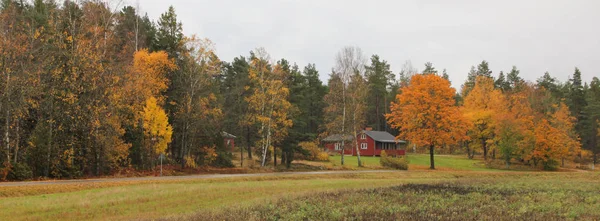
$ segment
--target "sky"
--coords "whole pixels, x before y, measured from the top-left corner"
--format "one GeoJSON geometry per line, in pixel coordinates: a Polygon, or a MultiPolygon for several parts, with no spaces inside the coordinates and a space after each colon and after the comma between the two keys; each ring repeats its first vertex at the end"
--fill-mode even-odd
{"type": "Polygon", "coordinates": [[[336,53],[345,46],[358,46],[369,57],[375,53],[389,63],[393,72],[397,74],[408,59],[414,67],[423,70],[425,62],[432,62],[436,70],[446,69],[453,86],[457,89],[465,81],[471,66],[475,66],[483,60],[488,61],[495,77],[501,71],[508,72],[514,64],[526,80],[534,81],[547,71],[561,82],[567,81],[577,67],[581,70],[583,79],[588,82],[600,72],[600,0],[546,0],[542,1],[526,0],[483,1],[475,0],[433,0],[397,1],[307,0],[300,1],[282,0],[248,0],[242,1],[214,0],[125,0],[125,4],[135,5],[139,1],[140,10],[155,20],[173,4],[186,36],[195,34],[212,40],[216,45],[217,54],[221,60],[230,61],[241,55],[247,56],[251,50],[263,46],[273,59],[284,58],[303,67],[309,63],[315,63],[321,79],[326,83],[334,63],[336,53]]]}

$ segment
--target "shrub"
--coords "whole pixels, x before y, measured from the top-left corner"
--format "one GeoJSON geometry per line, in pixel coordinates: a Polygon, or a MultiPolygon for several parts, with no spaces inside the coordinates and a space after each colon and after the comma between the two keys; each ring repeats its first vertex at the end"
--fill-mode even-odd
{"type": "Polygon", "coordinates": [[[232,162],[233,155],[230,152],[226,151],[217,151],[217,158],[212,162],[212,166],[226,168],[230,168],[235,167],[232,162]]]}
{"type": "Polygon", "coordinates": [[[547,171],[556,171],[560,165],[560,164],[557,160],[551,159],[548,160],[543,162],[543,169],[547,171]]]}
{"type": "Polygon", "coordinates": [[[25,164],[21,163],[17,163],[12,166],[12,168],[9,172],[7,178],[10,180],[19,180],[19,181],[31,179],[33,176],[32,170],[25,164]]]}
{"type": "Polygon", "coordinates": [[[197,166],[197,165],[194,158],[191,156],[186,156],[185,158],[184,156],[185,167],[188,168],[196,168],[197,166]]]}
{"type": "Polygon", "coordinates": [[[408,168],[409,161],[405,158],[407,157],[394,157],[388,156],[386,152],[382,151],[380,155],[380,163],[382,166],[401,170],[407,170],[408,168]]]}
{"type": "Polygon", "coordinates": [[[203,165],[209,165],[211,164],[217,159],[218,155],[215,147],[202,147],[201,149],[200,160],[203,165]]]}
{"type": "Polygon", "coordinates": [[[307,152],[308,152],[308,157],[307,155],[308,160],[317,161],[328,161],[329,157],[327,153],[321,150],[316,142],[302,142],[298,144],[301,148],[307,152]]]}
{"type": "Polygon", "coordinates": [[[329,154],[325,152],[320,152],[322,153],[319,153],[316,160],[319,161],[329,161],[329,154]]]}

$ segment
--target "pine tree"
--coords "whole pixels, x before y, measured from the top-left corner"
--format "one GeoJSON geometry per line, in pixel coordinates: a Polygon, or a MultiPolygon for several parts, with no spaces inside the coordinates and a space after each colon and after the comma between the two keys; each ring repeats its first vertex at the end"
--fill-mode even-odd
{"type": "Polygon", "coordinates": [[[564,98],[564,94],[561,89],[561,87],[555,78],[554,78],[547,72],[545,72],[544,75],[537,80],[537,86],[545,89],[546,90],[550,91],[553,96],[556,100],[561,100],[564,98]]]}
{"type": "Polygon", "coordinates": [[[170,6],[167,12],[163,13],[160,17],[158,21],[157,27],[156,40],[151,47],[153,51],[163,50],[167,52],[171,58],[178,59],[183,48],[183,41],[184,37],[183,34],[182,23],[177,20],[177,16],[175,10],[173,6],[170,6]]]}
{"type": "Polygon", "coordinates": [[[432,66],[434,65],[430,62],[426,62],[428,63],[425,63],[425,68],[422,72],[422,74],[436,74],[439,72],[432,66]]]}
{"type": "MultiPolygon", "coordinates": [[[[245,146],[249,159],[252,159],[252,153],[251,146],[254,141],[253,128],[248,124],[244,114],[248,111],[248,104],[245,99],[250,95],[250,87],[251,87],[248,74],[249,66],[247,59],[242,56],[240,56],[235,58],[232,63],[223,63],[224,71],[223,83],[221,85],[221,94],[223,95],[224,109],[223,108],[224,118],[223,126],[225,131],[244,138],[240,139],[239,147],[245,146]]],[[[242,164],[243,162],[243,151],[242,149],[241,154],[242,164]]]]}
{"type": "Polygon", "coordinates": [[[306,108],[303,112],[305,112],[307,116],[306,131],[314,140],[320,132],[320,129],[323,123],[323,109],[326,105],[324,101],[324,97],[327,92],[327,88],[319,78],[319,74],[314,64],[308,64],[303,71],[303,75],[307,85],[305,92],[305,102],[308,104],[303,107],[306,108]]]}
{"type": "Polygon", "coordinates": [[[522,88],[525,83],[525,82],[519,75],[520,71],[515,67],[517,66],[513,66],[511,70],[507,75],[507,79],[506,81],[509,85],[511,91],[518,91],[522,88]]]}
{"type": "Polygon", "coordinates": [[[597,163],[597,157],[599,150],[598,145],[600,144],[598,138],[598,123],[600,120],[600,81],[596,76],[592,80],[586,93],[586,105],[583,109],[582,114],[579,115],[579,120],[576,125],[577,131],[581,138],[582,147],[588,150],[592,151],[594,163],[597,163]]]}
{"type": "Polygon", "coordinates": [[[496,88],[500,89],[504,92],[506,92],[510,91],[510,84],[506,79],[504,74],[501,70],[499,74],[499,75],[494,84],[496,88]]]}
{"type": "Polygon", "coordinates": [[[386,103],[387,87],[389,83],[388,77],[391,73],[389,64],[384,60],[380,60],[379,55],[373,55],[371,58],[371,65],[366,67],[366,75],[368,86],[367,113],[373,113],[368,115],[366,124],[379,131],[383,130],[386,124],[384,115],[386,107],[386,103]]]}
{"type": "Polygon", "coordinates": [[[591,116],[584,114],[583,112],[587,105],[585,91],[582,83],[581,74],[580,70],[576,67],[573,76],[569,81],[568,94],[566,100],[570,110],[572,116],[576,117],[577,121],[575,128],[578,133],[582,138],[582,146],[585,148],[590,150],[595,148],[595,144],[589,141],[589,139],[586,143],[587,135],[584,121],[591,116]]]}

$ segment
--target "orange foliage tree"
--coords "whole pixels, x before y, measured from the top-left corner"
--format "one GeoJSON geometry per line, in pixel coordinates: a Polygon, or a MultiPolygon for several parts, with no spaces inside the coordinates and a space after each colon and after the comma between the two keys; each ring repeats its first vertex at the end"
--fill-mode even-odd
{"type": "Polygon", "coordinates": [[[422,146],[428,146],[430,150],[430,157],[431,169],[435,169],[434,158],[434,148],[444,145],[451,145],[467,139],[466,133],[469,123],[462,115],[454,100],[455,89],[451,88],[449,81],[439,76],[432,74],[425,75],[415,75],[411,78],[410,85],[401,89],[401,93],[396,97],[396,101],[391,104],[391,113],[386,115],[389,124],[400,131],[398,139],[407,139],[413,143],[422,146]]]}
{"type": "Polygon", "coordinates": [[[537,124],[534,130],[535,140],[535,145],[533,151],[525,158],[528,160],[533,160],[535,166],[540,162],[546,167],[552,166],[553,163],[558,159],[565,154],[565,150],[562,144],[563,141],[559,137],[555,136],[560,133],[556,128],[552,127],[549,122],[545,119],[541,119],[537,124]]]}
{"type": "Polygon", "coordinates": [[[511,158],[521,157],[526,153],[530,152],[533,147],[533,143],[534,113],[528,100],[527,91],[523,91],[509,94],[505,98],[503,108],[498,108],[493,117],[495,123],[494,134],[495,132],[494,143],[496,147],[498,147],[506,164],[507,169],[510,165],[511,158]]]}
{"type": "Polygon", "coordinates": [[[561,157],[562,166],[564,166],[564,161],[566,157],[573,158],[576,154],[580,152],[581,146],[578,135],[575,131],[575,126],[576,118],[571,115],[567,106],[562,102],[556,106],[557,110],[552,114],[550,122],[552,126],[556,128],[556,132],[555,136],[562,142],[559,145],[561,157]]]}

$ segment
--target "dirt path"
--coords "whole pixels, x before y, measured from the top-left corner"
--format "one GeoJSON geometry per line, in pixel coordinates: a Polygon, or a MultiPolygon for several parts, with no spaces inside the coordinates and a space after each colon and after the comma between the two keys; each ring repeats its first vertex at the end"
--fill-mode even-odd
{"type": "Polygon", "coordinates": [[[198,175],[174,176],[152,177],[138,177],[116,178],[83,179],[67,180],[32,181],[20,182],[10,182],[0,183],[0,187],[21,186],[57,185],[66,184],[77,184],[92,183],[113,182],[140,181],[169,180],[182,180],[205,179],[221,178],[244,177],[274,176],[297,175],[316,175],[339,174],[375,173],[390,172],[398,172],[400,171],[386,170],[360,170],[356,171],[324,171],[302,172],[287,172],[265,173],[241,174],[220,174],[198,175]]]}

